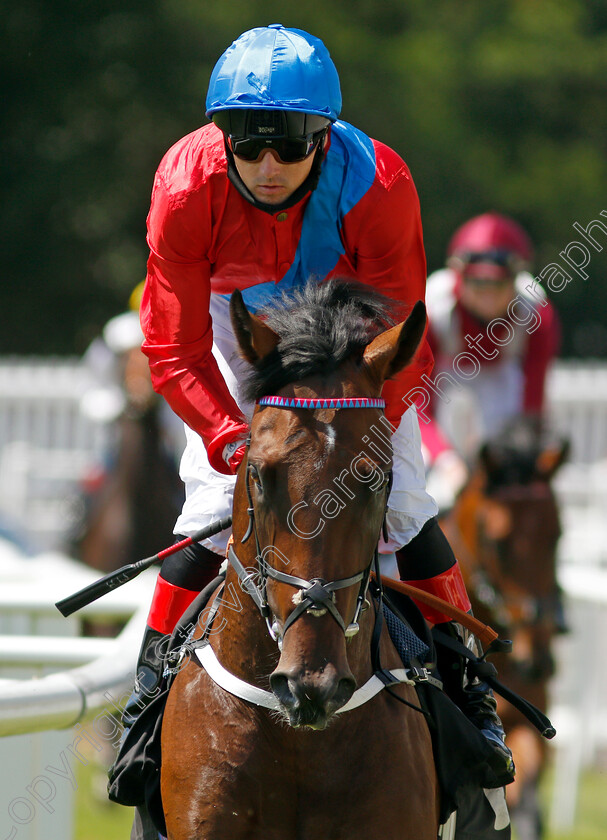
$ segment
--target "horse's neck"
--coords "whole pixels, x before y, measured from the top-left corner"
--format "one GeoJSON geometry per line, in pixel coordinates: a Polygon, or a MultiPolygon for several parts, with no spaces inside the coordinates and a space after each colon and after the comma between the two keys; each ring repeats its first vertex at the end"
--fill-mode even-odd
{"type": "Polygon", "coordinates": [[[560,533],[560,525],[556,500],[549,485],[542,488],[543,494],[538,498],[531,497],[523,510],[520,505],[513,511],[514,527],[523,539],[529,550],[523,554],[513,553],[509,560],[509,571],[513,578],[527,591],[540,598],[548,597],[554,594],[557,586],[557,570],[556,557],[558,537],[560,533]]]}
{"type": "Polygon", "coordinates": [[[455,553],[463,567],[469,569],[475,566],[479,548],[478,544],[479,536],[479,511],[484,501],[484,496],[482,490],[476,481],[472,480],[462,491],[452,511],[442,523],[445,531],[454,549],[455,553]]]}

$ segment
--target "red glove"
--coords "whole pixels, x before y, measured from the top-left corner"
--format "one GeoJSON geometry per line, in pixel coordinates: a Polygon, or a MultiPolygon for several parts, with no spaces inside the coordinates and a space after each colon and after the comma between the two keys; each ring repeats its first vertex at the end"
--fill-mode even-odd
{"type": "Polygon", "coordinates": [[[223,459],[228,466],[231,473],[236,474],[246,454],[246,445],[247,437],[241,436],[231,442],[226,444],[223,449],[222,455],[223,459]]]}

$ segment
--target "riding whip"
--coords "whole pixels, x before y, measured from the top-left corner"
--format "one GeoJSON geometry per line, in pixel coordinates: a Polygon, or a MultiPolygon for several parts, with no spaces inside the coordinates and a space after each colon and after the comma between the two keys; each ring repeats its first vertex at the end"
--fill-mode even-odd
{"type": "Polygon", "coordinates": [[[192,536],[184,539],[160,551],[154,555],[124,566],[92,583],[70,596],[54,604],[64,617],[68,616],[138,576],[144,570],[167,557],[190,545],[201,541],[229,528],[232,523],[232,517],[228,516],[211,524],[197,532],[192,536]]]}

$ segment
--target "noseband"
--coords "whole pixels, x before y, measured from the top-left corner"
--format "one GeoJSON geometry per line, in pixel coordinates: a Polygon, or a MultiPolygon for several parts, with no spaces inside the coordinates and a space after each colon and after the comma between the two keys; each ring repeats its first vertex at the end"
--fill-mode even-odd
{"type": "MultiPolygon", "coordinates": [[[[376,544],[374,555],[366,569],[350,577],[328,582],[320,578],[308,580],[277,570],[268,564],[265,558],[270,552],[279,553],[275,548],[261,548],[255,520],[255,511],[249,481],[251,470],[248,460],[250,437],[247,441],[247,457],[245,481],[248,503],[247,511],[249,519],[248,528],[240,544],[244,544],[253,534],[255,541],[257,568],[252,571],[243,566],[231,544],[228,551],[228,560],[234,568],[244,589],[252,598],[266,622],[271,637],[281,646],[286,631],[304,614],[320,617],[328,612],[340,627],[347,639],[359,632],[359,618],[365,603],[371,570],[375,565],[376,579],[380,581],[378,548],[376,544]],[[271,622],[271,611],[267,598],[267,578],[295,587],[299,592],[299,602],[287,617],[281,629],[276,620],[271,622]],[[335,603],[335,591],[360,583],[354,614],[351,623],[346,624],[335,603]]],[[[358,397],[354,398],[289,398],[277,396],[268,396],[260,399],[257,405],[291,409],[385,408],[385,401],[377,398],[358,397]]],[[[392,473],[390,473],[386,493],[386,507],[390,490],[392,473]]],[[[385,531],[385,515],[383,526],[385,531]]]]}

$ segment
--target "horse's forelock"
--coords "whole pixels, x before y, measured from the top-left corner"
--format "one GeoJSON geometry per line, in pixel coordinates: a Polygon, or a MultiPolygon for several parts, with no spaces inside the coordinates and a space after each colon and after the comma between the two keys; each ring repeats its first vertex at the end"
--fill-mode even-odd
{"type": "Polygon", "coordinates": [[[396,323],[395,313],[399,304],[371,289],[353,281],[331,280],[321,284],[311,281],[302,288],[282,296],[278,301],[258,313],[281,338],[278,347],[254,366],[245,385],[246,397],[253,401],[265,395],[276,392],[289,383],[318,374],[330,374],[348,359],[360,357],[367,344],[378,334],[396,323]]]}

